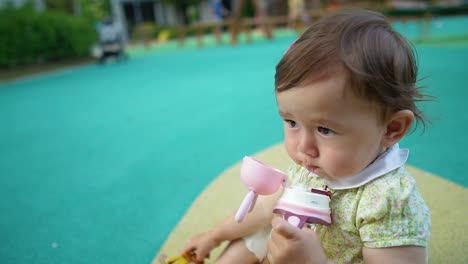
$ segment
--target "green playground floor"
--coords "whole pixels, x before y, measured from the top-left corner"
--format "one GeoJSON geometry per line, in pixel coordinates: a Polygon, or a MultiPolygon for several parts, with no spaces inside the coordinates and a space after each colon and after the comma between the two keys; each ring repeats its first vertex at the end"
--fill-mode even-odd
{"type": "MultiPolygon", "coordinates": [[[[276,111],[273,90],[274,66],[296,36],[292,31],[277,32],[274,41],[263,40],[259,34],[253,44],[240,43],[236,48],[229,45],[218,46],[207,40],[206,48],[196,49],[194,40],[188,40],[185,48],[179,50],[173,42],[147,49],[132,47],[128,61],[103,65],[86,65],[0,84],[0,209],[2,213],[0,220],[0,263],[149,263],[172,229],[199,193],[221,172],[244,156],[260,151],[282,140],[281,122],[276,111]]],[[[419,60],[421,77],[427,77],[421,83],[437,100],[421,106],[434,121],[424,133],[415,132],[400,144],[411,149],[410,164],[466,187],[468,183],[464,166],[468,160],[466,135],[468,125],[466,77],[468,73],[467,17],[438,18],[432,23],[430,37],[418,42],[420,29],[417,23],[395,24],[396,28],[415,42],[419,60]]]]}

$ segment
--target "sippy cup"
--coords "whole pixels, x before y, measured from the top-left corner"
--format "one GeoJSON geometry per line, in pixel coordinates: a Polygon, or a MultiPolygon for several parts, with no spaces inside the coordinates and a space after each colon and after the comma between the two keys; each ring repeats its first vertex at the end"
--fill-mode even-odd
{"type": "Polygon", "coordinates": [[[270,195],[276,192],[279,188],[281,184],[285,184],[287,180],[287,175],[281,171],[265,164],[251,157],[246,156],[243,159],[240,171],[240,178],[250,191],[246,196],[243,201],[235,216],[236,222],[241,222],[245,217],[247,213],[251,211],[259,194],[262,195],[270,195]]]}
{"type": "MultiPolygon", "coordinates": [[[[329,191],[320,189],[309,189],[305,186],[286,187],[272,212],[276,214],[281,215],[291,224],[301,229],[306,223],[311,224],[313,223],[327,225],[331,224],[331,215],[329,205],[331,194],[329,191]]],[[[258,195],[270,195],[275,193],[283,183],[285,187],[287,180],[287,175],[281,171],[265,164],[251,157],[246,156],[243,159],[240,171],[240,178],[250,191],[246,196],[240,206],[235,216],[235,221],[240,222],[245,218],[246,214],[252,210],[258,195]]]]}
{"type": "Polygon", "coordinates": [[[331,214],[329,205],[331,194],[329,191],[320,189],[309,189],[304,186],[294,186],[296,187],[286,188],[285,189],[281,197],[278,201],[273,211],[276,214],[283,215],[284,219],[288,221],[291,224],[301,229],[306,223],[311,224],[331,225],[331,214]]]}

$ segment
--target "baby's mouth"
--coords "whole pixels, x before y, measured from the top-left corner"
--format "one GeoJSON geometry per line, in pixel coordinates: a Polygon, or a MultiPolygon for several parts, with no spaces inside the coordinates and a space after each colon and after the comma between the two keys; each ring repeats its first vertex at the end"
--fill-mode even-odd
{"type": "Polygon", "coordinates": [[[317,173],[316,172],[319,168],[318,166],[308,165],[304,165],[305,168],[309,171],[313,173],[317,173]]]}

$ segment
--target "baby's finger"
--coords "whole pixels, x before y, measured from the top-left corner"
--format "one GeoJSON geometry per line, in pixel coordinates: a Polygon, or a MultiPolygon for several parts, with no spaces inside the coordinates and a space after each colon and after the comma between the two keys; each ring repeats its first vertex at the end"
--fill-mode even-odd
{"type": "Polygon", "coordinates": [[[209,257],[209,254],[210,252],[203,248],[198,248],[188,253],[190,254],[194,257],[191,258],[199,262],[203,262],[205,259],[209,257]]]}
{"type": "Polygon", "coordinates": [[[272,220],[272,227],[273,225],[272,233],[272,237],[276,234],[281,236],[286,239],[296,239],[298,236],[298,232],[300,230],[296,227],[290,224],[286,221],[280,218],[277,217],[272,220]]]}
{"type": "Polygon", "coordinates": [[[186,254],[189,252],[193,251],[194,250],[196,249],[193,247],[184,247],[180,253],[181,255],[186,254]]]}

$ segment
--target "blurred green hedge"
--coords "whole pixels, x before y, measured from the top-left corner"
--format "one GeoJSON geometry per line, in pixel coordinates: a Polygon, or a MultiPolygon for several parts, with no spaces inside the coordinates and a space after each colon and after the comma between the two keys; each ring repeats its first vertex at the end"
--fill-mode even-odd
{"type": "Polygon", "coordinates": [[[41,64],[47,62],[89,56],[91,46],[96,42],[97,34],[93,25],[83,18],[71,16],[65,13],[48,11],[38,13],[31,9],[25,8],[21,9],[8,8],[0,10],[0,68],[9,69],[19,66],[37,64],[41,64]]]}

